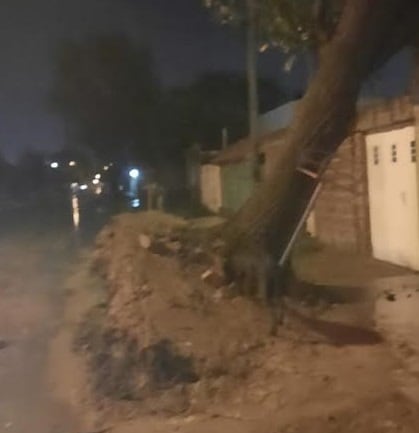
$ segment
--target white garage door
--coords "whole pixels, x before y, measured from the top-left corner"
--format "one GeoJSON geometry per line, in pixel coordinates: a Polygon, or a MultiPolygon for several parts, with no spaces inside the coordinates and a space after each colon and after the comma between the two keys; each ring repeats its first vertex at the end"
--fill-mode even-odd
{"type": "Polygon", "coordinates": [[[419,227],[417,173],[415,133],[414,127],[408,127],[387,132],[378,133],[367,136],[368,177],[370,211],[371,237],[374,257],[378,259],[414,269],[419,271],[419,227]]]}

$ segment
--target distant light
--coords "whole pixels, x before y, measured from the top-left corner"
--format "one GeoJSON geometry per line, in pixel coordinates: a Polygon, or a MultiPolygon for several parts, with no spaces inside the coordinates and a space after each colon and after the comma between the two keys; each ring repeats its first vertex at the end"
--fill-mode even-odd
{"type": "Polygon", "coordinates": [[[97,173],[99,174],[95,174],[95,178],[96,180],[100,180],[101,178],[101,174],[97,173]]]}
{"type": "Polygon", "coordinates": [[[100,181],[98,181],[100,180],[96,178],[92,180],[92,182],[94,185],[98,185],[100,181]]]}
{"type": "Polygon", "coordinates": [[[106,165],[103,167],[104,171],[108,171],[109,170],[109,166],[107,165],[106,165]]]}
{"type": "Polygon", "coordinates": [[[134,168],[129,171],[129,176],[133,179],[138,179],[140,175],[140,171],[138,169],[134,168]]]}
{"type": "Polygon", "coordinates": [[[87,190],[88,189],[88,185],[87,184],[83,184],[81,185],[80,186],[80,190],[87,190]]]}
{"type": "Polygon", "coordinates": [[[77,165],[76,161],[72,160],[73,161],[70,161],[68,165],[71,167],[73,167],[77,165]]]}
{"type": "Polygon", "coordinates": [[[80,224],[80,218],[79,203],[78,199],[76,195],[75,194],[72,198],[72,210],[73,222],[75,229],[78,229],[80,224]]]}
{"type": "Polygon", "coordinates": [[[77,182],[73,182],[72,184],[71,182],[71,188],[74,189],[78,187],[78,183],[77,182]]]}
{"type": "Polygon", "coordinates": [[[131,201],[131,204],[132,208],[139,208],[141,206],[141,202],[140,199],[135,199],[131,201]]]}
{"type": "Polygon", "coordinates": [[[56,169],[59,167],[59,163],[57,162],[52,162],[50,165],[51,168],[56,169]]]}
{"type": "Polygon", "coordinates": [[[259,52],[262,53],[266,52],[268,50],[269,46],[269,44],[267,43],[264,44],[259,47],[259,52]]]}
{"type": "Polygon", "coordinates": [[[114,165],[113,162],[110,162],[108,165],[111,167],[114,165]]]}

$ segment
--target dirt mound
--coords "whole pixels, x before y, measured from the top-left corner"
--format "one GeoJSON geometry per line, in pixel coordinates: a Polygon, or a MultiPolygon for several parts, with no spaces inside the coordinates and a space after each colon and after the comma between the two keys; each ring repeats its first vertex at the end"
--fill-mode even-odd
{"type": "Polygon", "coordinates": [[[346,304],[342,297],[316,287],[316,294],[300,287],[301,297],[311,301],[306,308],[299,302],[288,303],[286,326],[281,328],[278,338],[269,337],[270,315],[266,307],[238,295],[223,281],[218,252],[222,245],[210,236],[220,223],[219,219],[186,220],[154,212],[118,216],[99,234],[92,267],[105,279],[104,299],[83,319],[75,341],[76,348],[87,354],[91,372],[94,406],[99,409],[94,428],[113,425],[112,431],[126,433],[141,431],[169,432],[176,431],[183,433],[213,431],[227,432],[300,433],[309,431],[314,433],[404,431],[408,433],[416,432],[419,413],[417,406],[400,394],[400,366],[373,327],[371,304],[357,301],[352,295],[346,304]],[[315,306],[319,290],[325,295],[321,305],[315,306]],[[322,307],[331,296],[334,307],[322,307]]]}
{"type": "Polygon", "coordinates": [[[214,392],[227,392],[228,384],[219,378],[228,378],[230,382],[244,379],[252,369],[251,353],[265,346],[270,326],[269,316],[264,308],[251,301],[238,297],[232,297],[228,287],[223,285],[219,276],[210,275],[217,266],[216,243],[207,248],[204,240],[210,230],[219,223],[219,219],[196,220],[192,223],[164,214],[155,212],[117,216],[98,236],[94,259],[95,267],[105,279],[108,290],[106,303],[92,312],[80,329],[76,346],[88,348],[92,365],[95,372],[95,388],[107,397],[129,400],[146,400],[177,392],[176,404],[166,405],[163,410],[171,412],[185,409],[213,396],[214,392]],[[183,404],[178,405],[180,395],[183,404]]]}

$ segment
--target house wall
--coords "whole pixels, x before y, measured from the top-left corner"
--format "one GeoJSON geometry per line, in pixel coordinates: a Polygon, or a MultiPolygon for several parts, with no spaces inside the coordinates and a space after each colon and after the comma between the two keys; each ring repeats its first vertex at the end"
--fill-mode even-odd
{"type": "Polygon", "coordinates": [[[314,209],[316,236],[322,243],[349,251],[370,252],[370,234],[366,161],[365,140],[363,134],[357,133],[347,139],[340,147],[324,176],[322,184],[322,189],[316,202],[314,209]]]}
{"type": "Polygon", "coordinates": [[[322,190],[315,204],[314,211],[316,237],[325,244],[350,251],[366,253],[372,253],[369,207],[366,141],[365,136],[372,132],[391,130],[414,123],[414,111],[409,97],[401,97],[389,101],[383,102],[364,108],[359,112],[357,121],[352,134],[339,148],[324,176],[322,184],[322,190]]]}
{"type": "MultiPolygon", "coordinates": [[[[319,240],[325,244],[353,252],[372,253],[369,211],[368,182],[366,144],[365,138],[367,134],[404,127],[415,123],[415,110],[409,97],[405,96],[387,101],[366,101],[358,106],[358,116],[351,135],[339,148],[322,180],[322,190],[316,202],[310,221],[311,230],[319,240]]],[[[222,209],[228,212],[234,212],[242,206],[252,192],[254,186],[250,162],[242,159],[249,152],[244,142],[228,150],[230,158],[217,162],[221,167],[222,195],[222,209]]],[[[281,170],[280,162],[286,163],[287,144],[285,134],[276,134],[261,139],[261,145],[265,158],[263,176],[268,176],[275,170],[281,170]]],[[[284,113],[291,112],[292,105],[275,111],[264,117],[266,131],[270,131],[283,119],[288,120],[284,113]]],[[[419,128],[415,128],[419,138],[419,128]]]]}
{"type": "Polygon", "coordinates": [[[201,202],[206,208],[212,212],[217,213],[219,212],[222,206],[222,197],[221,174],[221,170],[220,166],[209,164],[208,164],[201,166],[200,179],[201,202]]]}
{"type": "Polygon", "coordinates": [[[289,102],[259,116],[258,121],[258,131],[260,135],[262,135],[276,131],[286,127],[290,124],[294,114],[298,101],[299,100],[289,102]]]}
{"type": "Polygon", "coordinates": [[[227,213],[234,212],[238,210],[250,196],[254,187],[254,182],[252,174],[252,167],[250,161],[246,160],[245,161],[229,164],[222,165],[221,168],[222,196],[222,210],[227,213]]]}

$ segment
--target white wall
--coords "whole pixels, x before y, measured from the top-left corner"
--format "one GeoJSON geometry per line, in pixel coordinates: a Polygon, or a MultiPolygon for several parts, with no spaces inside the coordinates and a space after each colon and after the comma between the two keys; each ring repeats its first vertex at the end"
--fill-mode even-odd
{"type": "Polygon", "coordinates": [[[220,166],[210,164],[206,164],[201,166],[200,173],[200,182],[201,198],[201,202],[206,208],[215,213],[219,212],[222,206],[222,195],[221,174],[221,170],[220,166]]]}

